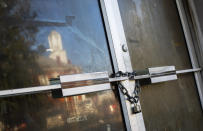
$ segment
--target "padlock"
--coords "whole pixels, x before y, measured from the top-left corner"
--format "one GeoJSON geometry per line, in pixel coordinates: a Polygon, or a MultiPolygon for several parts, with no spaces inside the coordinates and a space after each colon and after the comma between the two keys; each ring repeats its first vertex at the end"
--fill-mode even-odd
{"type": "Polygon", "coordinates": [[[131,105],[132,113],[135,114],[142,112],[141,111],[141,106],[136,103],[135,103],[131,105]]]}

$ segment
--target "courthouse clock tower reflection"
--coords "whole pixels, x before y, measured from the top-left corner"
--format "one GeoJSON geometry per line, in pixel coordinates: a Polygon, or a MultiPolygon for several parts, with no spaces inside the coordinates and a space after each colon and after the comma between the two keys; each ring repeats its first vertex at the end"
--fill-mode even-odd
{"type": "Polygon", "coordinates": [[[66,50],[63,49],[63,45],[62,38],[60,33],[54,30],[53,30],[49,33],[47,41],[48,39],[49,48],[45,50],[48,52],[50,52],[48,56],[44,56],[42,55],[38,58],[38,62],[40,66],[40,67],[43,71],[44,72],[40,75],[38,77],[40,85],[48,85],[53,83],[49,81],[56,78],[61,75],[76,74],[81,72],[80,68],[70,63],[67,56],[66,50]]]}
{"type": "Polygon", "coordinates": [[[63,49],[61,36],[58,32],[54,31],[51,31],[51,32],[48,37],[49,45],[50,49],[47,49],[51,51],[51,53],[49,57],[54,60],[57,61],[58,64],[68,64],[68,59],[66,53],[65,49],[64,51],[63,49]]]}

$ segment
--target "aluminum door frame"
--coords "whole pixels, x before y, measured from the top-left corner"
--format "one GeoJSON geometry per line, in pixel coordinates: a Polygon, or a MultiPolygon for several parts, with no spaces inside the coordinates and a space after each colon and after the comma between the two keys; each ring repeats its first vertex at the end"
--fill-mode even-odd
{"type": "MultiPolygon", "coordinates": [[[[111,55],[113,59],[113,63],[115,72],[120,71],[127,72],[131,72],[133,71],[132,67],[126,39],[123,26],[119,8],[117,0],[100,0],[101,2],[101,6],[103,14],[105,26],[106,26],[107,35],[109,43],[111,55]]],[[[136,114],[132,114],[131,108],[131,104],[126,99],[123,95],[119,88],[119,93],[121,102],[122,110],[124,117],[125,123],[127,130],[128,131],[146,131],[145,127],[142,112],[136,114]]],[[[127,80],[122,82],[122,84],[126,87],[128,91],[132,94],[135,86],[135,82],[127,80]]]]}
{"type": "MultiPolygon", "coordinates": [[[[199,60],[197,55],[202,55],[197,53],[199,52],[201,53],[202,49],[200,44],[199,47],[198,45],[199,43],[195,43],[195,40],[194,42],[193,40],[192,33],[195,33],[190,30],[188,19],[186,15],[187,12],[185,10],[183,5],[183,1],[181,0],[176,0],[177,7],[181,22],[184,34],[187,46],[187,47],[189,54],[192,66],[192,68],[199,68],[202,66],[200,65],[203,61],[200,59],[199,60]],[[195,44],[198,46],[199,49],[195,48],[195,44]]],[[[195,72],[194,75],[198,92],[200,100],[202,111],[203,109],[203,81],[201,72],[195,72]]],[[[190,0],[188,0],[189,8],[192,8],[188,10],[190,10],[194,11],[194,2],[193,2],[190,0]]],[[[197,27],[195,27],[199,30],[200,27],[197,22],[197,27]]],[[[191,17],[197,18],[197,17],[194,13],[191,15],[195,15],[191,17]]],[[[195,28],[194,25],[193,28],[195,28]]],[[[202,57],[200,56],[199,57],[200,58],[202,57]]],[[[197,35],[199,34],[194,34],[197,35]]],[[[201,35],[200,33],[199,35],[201,35]]],[[[198,35],[197,37],[199,37],[198,35]]]]}
{"type": "MultiPolygon", "coordinates": [[[[202,59],[199,59],[201,67],[203,66],[203,37],[201,36],[203,36],[203,32],[201,31],[201,27],[198,16],[196,10],[197,12],[196,7],[194,1],[195,0],[187,0],[187,5],[188,3],[189,12],[191,17],[192,25],[193,23],[192,27],[194,28],[194,32],[193,32],[195,35],[197,40],[196,43],[193,43],[197,46],[197,50],[199,50],[198,54],[199,53],[198,55],[197,53],[198,58],[202,58],[202,59]]],[[[202,75],[203,77],[203,72],[202,75]]]]}

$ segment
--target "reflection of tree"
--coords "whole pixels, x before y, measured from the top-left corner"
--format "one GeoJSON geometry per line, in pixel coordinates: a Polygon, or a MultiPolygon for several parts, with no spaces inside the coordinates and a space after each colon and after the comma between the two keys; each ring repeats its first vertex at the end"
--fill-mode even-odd
{"type": "MultiPolygon", "coordinates": [[[[20,88],[38,84],[38,80],[36,76],[39,75],[40,69],[36,61],[37,57],[44,51],[44,47],[39,45],[39,50],[36,51],[32,50],[32,47],[35,43],[35,35],[37,31],[37,28],[29,25],[25,26],[19,26],[21,25],[12,24],[16,21],[9,21],[9,18],[13,18],[19,21],[22,21],[27,18],[32,19],[37,15],[35,14],[29,14],[30,2],[29,0],[0,0],[0,50],[0,90],[15,88],[20,88]]],[[[15,124],[19,124],[28,119],[30,114],[26,114],[25,112],[34,112],[35,109],[41,106],[40,104],[43,100],[41,99],[42,95],[40,97],[37,95],[28,95],[30,96],[13,97],[4,99],[0,98],[0,121],[3,121],[5,125],[10,126],[15,126],[15,124]],[[29,106],[29,111],[27,110],[29,106]]]]}
{"type": "MultiPolygon", "coordinates": [[[[42,81],[39,79],[46,77],[48,81],[50,77],[51,78],[56,78],[60,74],[72,74],[79,73],[80,69],[69,62],[71,61],[66,61],[64,65],[64,63],[59,62],[63,62],[66,57],[59,57],[60,56],[66,55],[62,49],[55,51],[55,53],[58,57],[55,58],[54,51],[50,53],[49,57],[43,56],[46,48],[42,45],[36,45],[36,35],[39,30],[38,30],[37,26],[50,26],[54,25],[57,26],[60,24],[60,26],[64,26],[64,24],[48,23],[44,22],[35,21],[33,20],[37,17],[37,13],[31,13],[30,5],[31,0],[0,0],[0,66],[0,90],[13,89],[34,86],[41,85],[42,81]]],[[[0,98],[0,123],[3,122],[7,129],[12,129],[16,126],[21,127],[26,126],[26,129],[33,130],[41,130],[46,129],[47,121],[45,120],[60,111],[57,107],[62,107],[60,106],[55,106],[64,102],[65,101],[55,100],[54,101],[46,94],[41,94],[39,95],[31,95],[14,97],[6,98],[0,98]]],[[[64,112],[61,108],[60,112],[64,112]]]]}
{"type": "MultiPolygon", "coordinates": [[[[38,82],[35,78],[39,73],[39,69],[38,65],[35,61],[38,55],[42,49],[41,50],[42,46],[40,51],[35,51],[31,49],[35,42],[35,33],[37,30],[37,28],[30,26],[14,26],[10,25],[6,18],[2,21],[0,21],[0,35],[1,39],[0,48],[0,57],[1,61],[0,66],[0,73],[1,71],[0,77],[1,89],[16,88],[21,88],[38,82]]],[[[24,5],[20,5],[20,3],[16,2],[10,2],[11,0],[7,3],[9,3],[7,8],[4,8],[0,7],[0,17],[9,16],[10,12],[14,12],[14,7],[19,8],[12,17],[23,20],[24,18],[19,15],[23,14],[24,17],[29,16],[29,12],[27,7],[30,5],[26,2],[28,5],[22,4],[24,5]],[[25,9],[23,8],[26,7],[25,9]],[[3,14],[1,13],[4,12],[3,14]]]]}

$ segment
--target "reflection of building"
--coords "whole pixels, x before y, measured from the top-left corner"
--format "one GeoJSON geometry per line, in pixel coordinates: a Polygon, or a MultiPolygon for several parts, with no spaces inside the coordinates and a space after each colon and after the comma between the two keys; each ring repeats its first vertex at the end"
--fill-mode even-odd
{"type": "MultiPolygon", "coordinates": [[[[76,66],[71,64],[68,59],[67,55],[66,50],[63,49],[63,45],[62,40],[60,33],[59,33],[54,30],[52,30],[48,36],[49,47],[50,48],[46,50],[51,52],[50,53],[47,58],[47,56],[40,56],[38,60],[40,67],[43,71],[43,74],[39,75],[41,76],[38,76],[40,84],[43,85],[49,85],[50,83],[50,79],[56,78],[60,75],[76,74],[81,72],[80,68],[79,68],[76,66]]],[[[65,101],[69,109],[76,114],[77,114],[77,106],[76,106],[78,99],[82,96],[74,96],[72,97],[68,97],[72,100],[68,101],[65,97],[65,101]]],[[[83,96],[82,99],[84,99],[83,96]]]]}
{"type": "MultiPolygon", "coordinates": [[[[105,95],[108,93],[100,93],[99,95],[97,94],[92,95],[91,97],[87,95],[81,95],[77,96],[67,97],[63,99],[58,99],[58,103],[62,103],[65,104],[66,109],[67,113],[67,117],[65,121],[64,120],[61,116],[65,115],[64,114],[60,112],[55,111],[57,110],[61,110],[61,109],[64,105],[63,106],[62,104],[60,109],[56,109],[61,106],[53,106],[57,107],[52,110],[54,113],[47,118],[47,127],[52,128],[58,125],[64,125],[64,122],[71,123],[83,121],[87,121],[87,116],[90,115],[96,114],[104,108],[100,108],[104,100],[110,100],[108,96],[113,96],[111,95],[105,95]]],[[[60,75],[76,74],[81,72],[81,70],[76,66],[71,64],[68,59],[66,50],[63,49],[63,44],[62,39],[60,33],[59,33],[54,30],[48,35],[49,49],[46,50],[51,52],[46,56],[41,56],[38,58],[38,62],[43,73],[39,76],[38,77],[41,85],[45,85],[50,84],[49,80],[53,78],[57,78],[60,75]]]]}
{"type": "Polygon", "coordinates": [[[65,75],[72,74],[76,74],[81,72],[79,68],[78,67],[73,65],[69,62],[68,63],[68,58],[66,52],[63,48],[62,38],[61,37],[60,33],[59,33],[54,30],[52,30],[49,35],[48,38],[49,45],[49,49],[46,50],[51,52],[50,53],[48,57],[46,56],[40,56],[37,61],[38,61],[39,64],[41,69],[42,69],[43,74],[39,75],[38,78],[41,85],[49,85],[50,83],[49,79],[50,80],[52,78],[58,78],[59,75],[65,75]]]}
{"type": "Polygon", "coordinates": [[[58,32],[54,31],[53,31],[49,34],[48,39],[51,53],[49,57],[54,60],[55,60],[59,63],[67,64],[68,63],[68,59],[66,53],[65,49],[64,51],[63,49],[61,36],[58,32]]]}

